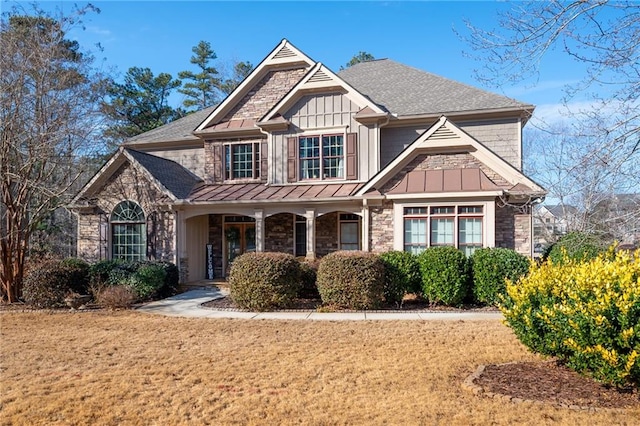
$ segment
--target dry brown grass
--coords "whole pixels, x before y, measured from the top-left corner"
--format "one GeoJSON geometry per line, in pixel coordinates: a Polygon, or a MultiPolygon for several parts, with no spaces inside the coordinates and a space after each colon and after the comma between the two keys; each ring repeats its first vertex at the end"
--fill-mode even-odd
{"type": "Polygon", "coordinates": [[[313,424],[394,424],[632,424],[640,418],[640,410],[590,413],[524,403],[518,405],[476,396],[462,390],[459,383],[480,364],[536,359],[517,342],[510,330],[496,321],[470,322],[461,321],[337,322],[178,319],[130,312],[24,313],[1,313],[0,421],[4,424],[313,424]]]}

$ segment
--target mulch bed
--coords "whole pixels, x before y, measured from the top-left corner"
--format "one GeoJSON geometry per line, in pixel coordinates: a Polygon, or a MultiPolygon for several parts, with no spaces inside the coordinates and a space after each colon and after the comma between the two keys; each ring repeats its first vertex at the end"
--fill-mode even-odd
{"type": "Polygon", "coordinates": [[[475,380],[475,384],[482,387],[484,391],[531,401],[539,401],[565,407],[596,408],[611,408],[622,409],[640,406],[640,392],[634,388],[620,389],[605,386],[587,377],[582,376],[555,361],[547,362],[521,362],[486,366],[483,373],[475,380]]]}
{"type": "MultiPolygon", "coordinates": [[[[407,296],[401,306],[393,305],[383,306],[375,310],[369,310],[366,312],[457,312],[461,311],[468,312],[498,312],[498,308],[492,307],[469,305],[465,305],[461,307],[453,307],[436,305],[432,305],[422,299],[411,296],[407,296]]],[[[356,312],[352,310],[343,309],[331,306],[323,306],[321,299],[306,299],[300,298],[295,300],[292,306],[279,311],[308,311],[310,310],[328,312],[356,312]]],[[[233,310],[244,311],[235,304],[228,295],[225,297],[207,302],[202,305],[204,307],[219,310],[229,311],[233,310]]]]}

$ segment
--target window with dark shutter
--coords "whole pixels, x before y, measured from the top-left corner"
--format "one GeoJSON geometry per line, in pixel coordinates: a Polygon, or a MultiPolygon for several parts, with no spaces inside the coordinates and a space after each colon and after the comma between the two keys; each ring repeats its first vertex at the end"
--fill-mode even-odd
{"type": "Polygon", "coordinates": [[[297,153],[298,137],[288,137],[287,140],[287,178],[288,182],[293,182],[297,181],[297,153]]]}
{"type": "Polygon", "coordinates": [[[260,160],[260,176],[264,182],[267,180],[268,164],[268,159],[267,143],[268,142],[264,141],[260,143],[260,154],[259,152],[260,160]]]}
{"type": "Polygon", "coordinates": [[[222,145],[218,144],[213,146],[213,181],[216,183],[221,183],[223,180],[223,172],[222,149],[222,145]]]}
{"type": "Polygon", "coordinates": [[[357,163],[358,163],[357,154],[357,133],[348,133],[346,139],[346,179],[350,180],[354,180],[358,178],[357,163]]]}

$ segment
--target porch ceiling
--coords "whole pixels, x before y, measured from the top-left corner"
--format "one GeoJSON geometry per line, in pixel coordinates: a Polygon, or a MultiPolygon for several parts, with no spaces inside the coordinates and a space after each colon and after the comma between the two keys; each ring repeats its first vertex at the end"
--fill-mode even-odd
{"type": "Polygon", "coordinates": [[[194,189],[188,198],[193,202],[247,201],[274,201],[278,200],[287,201],[324,199],[348,197],[362,187],[363,183],[329,184],[303,185],[269,186],[262,183],[249,183],[245,184],[210,184],[200,186],[194,189]]]}

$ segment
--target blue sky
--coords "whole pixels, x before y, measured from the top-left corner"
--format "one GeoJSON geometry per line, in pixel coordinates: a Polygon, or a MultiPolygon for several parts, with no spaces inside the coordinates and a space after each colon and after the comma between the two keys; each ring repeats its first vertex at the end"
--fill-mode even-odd
{"type": "MultiPolygon", "coordinates": [[[[284,37],[314,59],[336,71],[360,50],[370,52],[377,58],[389,58],[423,70],[537,105],[540,112],[555,108],[562,96],[561,87],[568,82],[575,81],[582,71],[578,65],[556,53],[547,58],[543,64],[540,79],[515,86],[498,88],[485,86],[474,79],[473,70],[482,65],[463,55],[469,48],[453,30],[465,32],[465,19],[482,28],[496,27],[497,11],[510,6],[502,2],[477,1],[471,2],[426,2],[367,1],[347,2],[330,1],[320,2],[244,2],[101,1],[93,2],[102,12],[85,17],[85,31],[74,31],[72,35],[87,50],[99,42],[104,50],[96,54],[103,66],[123,75],[131,66],[148,67],[155,73],[166,72],[176,76],[178,71],[190,68],[191,48],[201,40],[208,40],[218,55],[217,67],[238,60],[247,60],[257,65],[284,37]]],[[[41,6],[48,10],[58,8],[69,11],[74,2],[42,1],[41,6]]],[[[180,95],[176,94],[171,100],[175,107],[180,103],[180,95]]],[[[2,0],[3,10],[15,3],[2,0]]]]}

